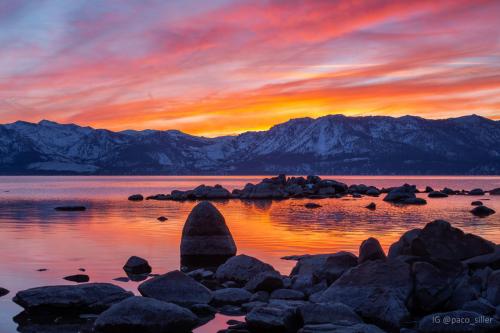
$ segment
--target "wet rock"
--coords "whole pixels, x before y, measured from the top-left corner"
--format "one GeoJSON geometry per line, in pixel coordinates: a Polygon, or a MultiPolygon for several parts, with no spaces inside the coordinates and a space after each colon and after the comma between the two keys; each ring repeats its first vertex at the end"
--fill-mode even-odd
{"type": "Polygon", "coordinates": [[[410,271],[410,266],[404,262],[397,259],[388,260],[368,261],[347,271],[324,292],[319,299],[320,302],[338,302],[343,303],[351,307],[359,314],[372,322],[391,329],[395,329],[399,328],[402,322],[409,317],[409,312],[406,305],[413,287],[413,283],[410,271]]]}
{"type": "Polygon", "coordinates": [[[189,307],[190,310],[198,316],[201,317],[210,317],[216,314],[217,313],[217,309],[207,304],[194,304],[189,307]]]}
{"type": "Polygon", "coordinates": [[[473,215],[480,217],[486,217],[495,213],[495,211],[483,205],[481,205],[476,207],[470,211],[473,215]]]}
{"type": "Polygon", "coordinates": [[[63,279],[68,281],[80,283],[84,283],[89,281],[90,279],[88,275],[82,274],[75,274],[77,275],[72,275],[64,277],[63,279]]]}
{"type": "Polygon", "coordinates": [[[486,297],[489,302],[495,306],[499,306],[500,304],[500,270],[496,270],[489,275],[486,293],[486,297]]]}
{"type": "Polygon", "coordinates": [[[283,288],[283,280],[281,276],[278,272],[274,271],[269,271],[267,272],[259,273],[248,281],[245,286],[245,289],[255,292],[256,291],[264,291],[271,292],[277,289],[283,288]]]}
{"type": "Polygon", "coordinates": [[[86,209],[86,207],[84,206],[61,206],[53,208],[58,211],[85,211],[86,209]]]}
{"type": "Polygon", "coordinates": [[[471,204],[473,206],[479,206],[483,205],[482,201],[472,201],[471,204]]]}
{"type": "Polygon", "coordinates": [[[371,210],[375,210],[376,208],[376,204],[373,202],[372,202],[365,207],[366,208],[371,210]]]}
{"type": "Polygon", "coordinates": [[[138,289],[142,296],[158,299],[165,302],[169,302],[184,306],[189,306],[195,304],[208,304],[212,298],[212,292],[207,288],[192,278],[179,271],[173,271],[168,273],[148,280],[139,285],[138,289]]]}
{"type": "Polygon", "coordinates": [[[429,199],[430,198],[441,198],[448,197],[449,195],[443,192],[439,191],[433,191],[428,194],[429,199]]]}
{"type": "Polygon", "coordinates": [[[411,248],[411,244],[416,237],[421,233],[421,229],[413,229],[406,232],[401,236],[399,240],[391,245],[389,249],[388,256],[390,258],[394,258],[401,255],[412,255],[411,248]]]}
{"type": "Polygon", "coordinates": [[[8,294],[9,294],[9,290],[8,290],[4,288],[0,287],[0,297],[2,297],[8,294]]]}
{"type": "Polygon", "coordinates": [[[107,309],[113,304],[132,296],[132,293],[126,291],[122,288],[108,283],[91,283],[71,286],[50,286],[33,288],[18,292],[12,301],[24,308],[27,313],[34,314],[68,314],[91,313],[99,313],[107,309]]]}
{"type": "Polygon", "coordinates": [[[96,331],[106,333],[134,333],[138,332],[151,333],[165,333],[174,332],[178,333],[189,332],[198,324],[198,318],[189,310],[174,304],[143,297],[131,297],[113,306],[101,314],[96,321],[94,325],[96,331]]]}
{"type": "Polygon", "coordinates": [[[419,256],[429,256],[437,259],[450,260],[463,260],[477,256],[493,252],[495,248],[494,244],[478,236],[471,234],[465,234],[462,230],[452,227],[448,222],[441,220],[436,220],[426,225],[418,235],[411,241],[411,254],[419,256]]]}
{"type": "Polygon", "coordinates": [[[486,193],[480,188],[476,188],[471,190],[467,193],[470,195],[483,195],[486,193]]]}
{"type": "Polygon", "coordinates": [[[218,266],[237,253],[236,245],[221,213],[210,202],[204,201],[195,206],[189,215],[183,228],[180,251],[183,265],[194,267],[203,267],[218,266]]]}
{"type": "Polygon", "coordinates": [[[212,303],[216,305],[240,305],[249,302],[252,296],[250,292],[245,289],[241,288],[228,288],[224,289],[220,289],[213,292],[213,296],[212,303]]]}
{"type": "Polygon", "coordinates": [[[311,203],[306,203],[305,206],[306,208],[313,209],[322,207],[321,205],[316,203],[310,202],[311,203]]]}
{"type": "Polygon", "coordinates": [[[372,237],[370,237],[362,242],[360,246],[359,253],[358,263],[362,263],[366,261],[371,260],[385,259],[386,256],[378,240],[372,237]]]}
{"type": "Polygon", "coordinates": [[[297,290],[289,289],[279,289],[274,291],[270,294],[270,299],[294,300],[304,300],[305,298],[305,294],[297,290]]]}
{"type": "Polygon", "coordinates": [[[359,323],[363,323],[362,319],[355,313],[353,309],[346,305],[341,303],[331,303],[327,304],[306,304],[298,309],[304,325],[319,324],[338,324],[347,326],[359,323]]]}
{"type": "Polygon", "coordinates": [[[255,258],[242,254],[231,258],[218,268],[215,275],[218,281],[235,281],[239,283],[246,283],[248,282],[259,273],[268,272],[275,272],[274,268],[270,265],[263,262],[255,258]]]}
{"type": "Polygon", "coordinates": [[[298,317],[294,309],[286,309],[267,306],[268,307],[258,307],[253,309],[245,318],[247,324],[251,331],[260,332],[287,333],[297,332],[298,326],[298,317]]]}
{"type": "Polygon", "coordinates": [[[163,222],[167,221],[168,219],[168,218],[164,216],[161,216],[157,218],[158,221],[163,222]]]}
{"type": "Polygon", "coordinates": [[[135,194],[128,197],[129,202],[130,201],[140,201],[144,200],[144,199],[143,195],[139,194],[135,194]]]}
{"type": "Polygon", "coordinates": [[[144,259],[136,256],[133,256],[128,259],[126,263],[123,267],[124,271],[128,273],[129,274],[147,274],[151,273],[152,269],[147,260],[144,259]]]}
{"type": "Polygon", "coordinates": [[[450,312],[438,313],[428,315],[421,319],[418,325],[418,332],[427,333],[457,333],[468,332],[472,333],[491,332],[498,332],[500,328],[498,321],[491,317],[486,317],[474,312],[466,311],[454,311],[450,312]]]}

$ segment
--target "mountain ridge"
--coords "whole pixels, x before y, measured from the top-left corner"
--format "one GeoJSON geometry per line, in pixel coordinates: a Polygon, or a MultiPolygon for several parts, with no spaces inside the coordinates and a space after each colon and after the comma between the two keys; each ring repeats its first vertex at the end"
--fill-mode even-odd
{"type": "Polygon", "coordinates": [[[21,121],[0,125],[0,174],[95,174],[144,175],[205,174],[209,175],[274,173],[305,174],[423,174],[500,174],[500,122],[475,115],[432,120],[414,116],[393,117],[383,116],[350,117],[342,115],[329,115],[317,118],[297,118],[272,126],[269,130],[244,132],[240,134],[210,138],[187,134],[177,130],[127,130],[116,132],[71,124],[60,124],[46,119],[36,123],[21,121]]]}

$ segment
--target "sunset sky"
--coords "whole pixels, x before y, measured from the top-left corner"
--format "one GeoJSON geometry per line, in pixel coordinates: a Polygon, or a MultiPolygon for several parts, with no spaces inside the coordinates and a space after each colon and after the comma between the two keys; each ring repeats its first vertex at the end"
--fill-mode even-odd
{"type": "Polygon", "coordinates": [[[22,1],[0,0],[0,122],[52,120],[114,130],[133,129],[178,129],[192,134],[212,136],[264,129],[292,118],[340,113],[348,115],[417,115],[428,118],[445,118],[473,113],[500,120],[500,1],[461,0],[419,1],[230,1],[222,0],[200,1],[85,1],[44,0],[22,1]]]}

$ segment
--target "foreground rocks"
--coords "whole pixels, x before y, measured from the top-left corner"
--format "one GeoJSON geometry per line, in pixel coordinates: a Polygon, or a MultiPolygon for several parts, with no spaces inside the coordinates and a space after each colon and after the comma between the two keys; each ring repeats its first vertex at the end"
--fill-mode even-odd
{"type": "Polygon", "coordinates": [[[194,267],[203,266],[217,266],[223,263],[229,258],[235,255],[237,250],[236,245],[221,213],[210,202],[204,201],[195,206],[189,215],[183,229],[180,248],[182,264],[186,266],[194,267]]]}
{"type": "Polygon", "coordinates": [[[238,283],[245,284],[260,273],[269,272],[275,272],[274,268],[270,265],[263,262],[255,258],[242,254],[229,259],[217,269],[215,276],[220,281],[233,281],[238,283]]]}

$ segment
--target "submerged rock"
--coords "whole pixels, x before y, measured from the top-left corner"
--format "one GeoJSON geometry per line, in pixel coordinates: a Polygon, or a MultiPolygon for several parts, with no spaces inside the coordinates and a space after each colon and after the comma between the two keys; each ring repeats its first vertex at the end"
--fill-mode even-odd
{"type": "Polygon", "coordinates": [[[240,305],[249,302],[252,296],[252,295],[248,290],[241,288],[227,288],[225,289],[220,289],[213,292],[213,296],[212,303],[219,306],[222,305],[240,305]]]}
{"type": "Polygon", "coordinates": [[[366,261],[371,260],[385,259],[386,256],[378,240],[372,237],[370,237],[362,242],[360,246],[359,253],[358,263],[362,263],[366,261]]]}
{"type": "Polygon", "coordinates": [[[490,215],[495,214],[495,211],[483,205],[481,205],[476,207],[470,211],[473,215],[480,217],[486,217],[490,215]]]}
{"type": "Polygon", "coordinates": [[[221,213],[210,202],[204,201],[195,206],[189,215],[183,229],[180,249],[182,264],[189,267],[203,267],[218,266],[237,253],[236,245],[221,213]]]}
{"type": "Polygon", "coordinates": [[[143,195],[139,194],[135,194],[128,197],[129,202],[130,201],[140,201],[144,200],[144,199],[143,195]]]}
{"type": "Polygon", "coordinates": [[[472,201],[471,204],[473,206],[479,206],[483,205],[483,202],[481,201],[472,201]]]}
{"type": "Polygon", "coordinates": [[[157,218],[158,221],[163,222],[167,221],[168,219],[168,218],[164,216],[161,216],[157,218]]]}
{"type": "Polygon", "coordinates": [[[429,199],[430,198],[441,198],[448,197],[449,195],[443,192],[439,191],[433,191],[428,194],[429,199]]]}
{"type": "Polygon", "coordinates": [[[261,261],[255,258],[242,254],[231,258],[218,268],[216,272],[216,276],[217,280],[222,281],[234,281],[245,284],[258,274],[265,272],[275,272],[275,270],[272,266],[261,261]]]}
{"type": "Polygon", "coordinates": [[[90,284],[55,286],[50,286],[33,288],[18,292],[12,301],[24,308],[29,314],[69,314],[92,313],[99,313],[107,309],[113,304],[132,296],[132,293],[126,291],[122,288],[108,283],[88,283],[90,284]]]}
{"type": "Polygon", "coordinates": [[[198,317],[190,311],[177,305],[148,298],[135,296],[114,305],[99,316],[94,325],[95,331],[105,333],[134,333],[138,332],[145,333],[169,333],[173,332],[180,333],[189,333],[198,323],[198,317]]]}
{"type": "Polygon", "coordinates": [[[313,209],[322,207],[321,205],[316,203],[310,202],[311,203],[306,203],[305,206],[306,208],[313,209]]]}
{"type": "Polygon", "coordinates": [[[86,207],[84,206],[61,206],[53,208],[58,211],[85,211],[86,209],[86,207]]]}
{"type": "Polygon", "coordinates": [[[184,306],[189,306],[195,304],[208,304],[212,298],[212,292],[207,288],[192,278],[179,271],[173,271],[168,273],[148,280],[139,285],[138,290],[143,296],[157,299],[165,302],[169,302],[184,306]]]}
{"type": "Polygon", "coordinates": [[[375,210],[376,208],[376,204],[373,202],[372,202],[365,207],[366,208],[371,210],[375,210]]]}
{"type": "Polygon", "coordinates": [[[4,288],[0,287],[0,297],[4,296],[8,294],[9,294],[10,291],[4,288]]]}
{"type": "Polygon", "coordinates": [[[151,273],[152,269],[147,260],[144,259],[136,256],[131,256],[127,261],[123,268],[126,273],[131,274],[147,274],[151,273]]]}
{"type": "Polygon", "coordinates": [[[72,275],[64,277],[63,279],[69,281],[80,283],[84,283],[89,281],[90,279],[88,275],[82,274],[75,274],[77,275],[72,275]]]}
{"type": "Polygon", "coordinates": [[[476,188],[471,190],[467,193],[470,195],[483,195],[486,193],[480,188],[476,188]]]}

